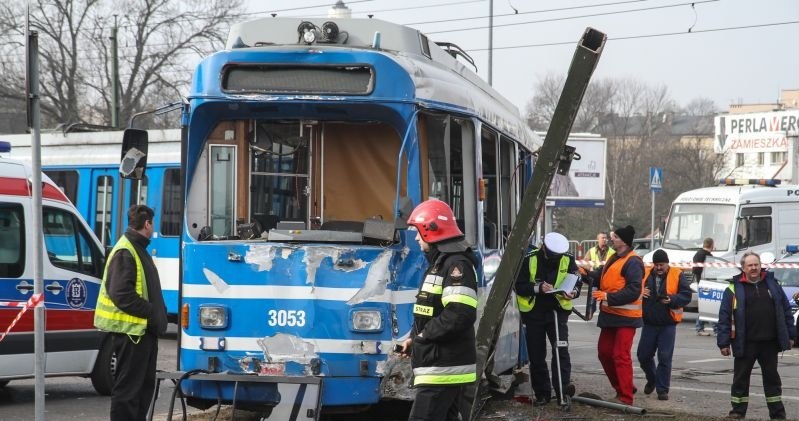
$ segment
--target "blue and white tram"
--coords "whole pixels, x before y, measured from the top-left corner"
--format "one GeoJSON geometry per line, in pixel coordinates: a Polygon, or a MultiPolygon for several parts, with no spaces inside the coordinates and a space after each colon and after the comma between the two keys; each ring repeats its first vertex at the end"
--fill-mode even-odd
{"type": "MultiPolygon", "coordinates": [[[[180,130],[153,130],[149,131],[150,145],[146,176],[141,180],[126,182],[121,214],[117,211],[119,203],[119,147],[124,132],[119,131],[70,133],[45,133],[41,135],[43,171],[58,185],[92,228],[105,247],[113,246],[127,225],[126,209],[132,204],[145,204],[155,210],[154,224],[155,230],[149,249],[158,269],[168,313],[174,319],[178,313],[178,289],[179,275],[178,252],[181,227],[183,198],[181,194],[180,175],[180,130]]],[[[12,157],[24,161],[30,161],[30,134],[2,136],[12,144],[12,157]]]]}
{"type": "MultiPolygon", "coordinates": [[[[416,30],[374,19],[307,20],[288,18],[270,18],[234,25],[225,49],[205,58],[196,69],[183,119],[187,129],[185,144],[186,201],[182,252],[183,257],[180,370],[321,377],[323,407],[375,404],[385,398],[409,399],[407,362],[391,354],[392,346],[409,335],[414,298],[427,261],[404,223],[413,206],[432,196],[450,203],[468,240],[477,246],[484,263],[479,270],[482,293],[489,287],[505,237],[513,223],[524,181],[531,172],[531,152],[541,144],[514,107],[447,52],[416,30]]],[[[186,379],[182,388],[193,406],[235,401],[239,405],[272,406],[280,403],[279,385],[258,382],[220,383],[186,379]]],[[[520,333],[518,312],[511,302],[494,360],[494,372],[502,372],[519,363],[520,333]]]]}

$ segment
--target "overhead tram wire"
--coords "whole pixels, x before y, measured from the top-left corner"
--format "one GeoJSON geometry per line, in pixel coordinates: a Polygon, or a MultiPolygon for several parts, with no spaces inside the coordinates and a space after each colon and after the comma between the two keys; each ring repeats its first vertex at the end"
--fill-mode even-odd
{"type": "MultiPolygon", "coordinates": [[[[649,0],[627,0],[623,1],[618,1],[609,3],[605,3],[557,8],[549,9],[543,9],[523,12],[500,14],[495,14],[493,18],[512,16],[517,16],[531,14],[535,14],[570,10],[591,8],[624,4],[644,2],[649,0]]],[[[438,20],[417,22],[405,23],[405,25],[415,25],[441,23],[461,21],[481,19],[486,19],[490,16],[474,16],[476,17],[454,18],[438,20]]]]}
{"type": "MultiPolygon", "coordinates": [[[[494,25],[494,28],[503,27],[516,26],[530,24],[569,20],[582,18],[613,15],[631,13],[654,10],[687,6],[705,3],[711,3],[721,1],[719,0],[702,0],[700,1],[686,2],[668,5],[655,6],[643,8],[622,10],[609,12],[600,12],[591,14],[568,16],[535,20],[522,22],[517,22],[504,24],[494,25]]],[[[424,32],[429,35],[444,33],[458,32],[484,29],[488,29],[488,26],[480,26],[476,27],[470,27],[453,29],[436,31],[430,31],[424,32]]]]}
{"type": "MultiPolygon", "coordinates": [[[[789,25],[795,24],[799,24],[799,20],[794,21],[776,22],[771,23],[747,25],[729,27],[702,29],[701,30],[693,29],[690,31],[671,32],[667,33],[651,34],[636,35],[616,37],[608,37],[608,41],[616,41],[651,38],[697,34],[704,33],[718,32],[735,30],[752,29],[789,25]]],[[[499,47],[494,47],[494,50],[501,50],[525,48],[532,48],[565,45],[574,45],[575,40],[546,43],[499,47]]],[[[487,51],[487,48],[478,48],[476,49],[470,49],[467,51],[487,51]]]]}

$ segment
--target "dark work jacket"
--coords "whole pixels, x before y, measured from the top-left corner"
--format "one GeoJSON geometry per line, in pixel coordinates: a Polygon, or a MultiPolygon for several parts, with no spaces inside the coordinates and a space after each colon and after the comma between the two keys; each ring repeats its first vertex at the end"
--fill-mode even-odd
{"type": "Polygon", "coordinates": [[[667,284],[667,277],[670,271],[682,271],[679,269],[670,267],[661,281],[660,290],[656,290],[656,273],[653,267],[648,278],[644,280],[644,286],[650,290],[650,298],[644,297],[642,302],[643,308],[643,321],[645,325],[660,326],[667,326],[676,324],[671,315],[670,309],[677,309],[685,307],[690,302],[692,294],[689,283],[683,276],[680,276],[676,294],[669,295],[666,290],[667,284]],[[657,298],[660,296],[669,296],[670,300],[670,304],[663,304],[657,298]]]}
{"type": "MultiPolygon", "coordinates": [[[[734,292],[729,288],[725,289],[719,311],[718,321],[717,346],[721,349],[731,346],[734,357],[740,357],[744,355],[747,340],[746,321],[746,296],[743,285],[748,282],[742,273],[733,277],[731,282],[734,287],[734,292]],[[731,338],[733,318],[734,319],[735,337],[731,338]],[[735,308],[732,307],[735,301],[735,308]]],[[[775,310],[775,323],[777,334],[777,341],[781,351],[790,349],[789,340],[796,338],[796,332],[788,298],[775,279],[773,272],[763,271],[761,275],[761,282],[766,282],[775,310]]]]}
{"type": "MultiPolygon", "coordinates": [[[[707,256],[712,256],[712,253],[704,249],[700,249],[695,254],[692,259],[694,263],[705,263],[707,256]]],[[[703,272],[704,267],[694,267],[692,270],[694,282],[699,282],[703,272]]]]}
{"type": "MultiPolygon", "coordinates": [[[[424,295],[420,292],[417,296],[417,304],[433,307],[433,313],[430,317],[415,314],[411,334],[413,339],[411,360],[413,368],[436,366],[441,367],[475,364],[476,356],[474,324],[476,320],[476,308],[457,302],[451,302],[445,307],[441,302],[441,295],[424,295]],[[417,336],[422,333],[422,337],[417,336]]],[[[443,276],[442,287],[455,286],[463,286],[477,291],[477,281],[475,269],[476,259],[470,248],[462,252],[452,253],[439,252],[435,246],[430,246],[434,248],[427,256],[431,263],[422,280],[431,274],[443,276]],[[451,270],[457,264],[463,276],[455,280],[451,275],[451,270]]]]}
{"type": "Polygon", "coordinates": [[[106,288],[110,298],[119,309],[134,316],[145,318],[149,321],[145,332],[156,335],[161,335],[165,333],[167,326],[167,315],[162,293],[159,275],[152,259],[146,249],[151,241],[129,227],[124,234],[133,245],[143,266],[148,295],[148,301],[136,294],[136,265],[133,256],[125,249],[118,250],[113,256],[108,268],[106,288]]]}

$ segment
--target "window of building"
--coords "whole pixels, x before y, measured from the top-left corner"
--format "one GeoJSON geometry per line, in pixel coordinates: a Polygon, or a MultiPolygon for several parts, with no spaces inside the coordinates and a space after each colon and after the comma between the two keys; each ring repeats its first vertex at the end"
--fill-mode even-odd
{"type": "Polygon", "coordinates": [[[765,153],[763,152],[759,152],[757,153],[758,165],[762,166],[765,165],[765,153]]]}
{"type": "Polygon", "coordinates": [[[772,165],[780,165],[787,160],[786,159],[787,154],[784,150],[779,152],[771,152],[770,155],[770,161],[772,165]]]}
{"type": "Polygon", "coordinates": [[[742,153],[736,153],[736,167],[740,167],[744,165],[744,154],[742,153]]]}

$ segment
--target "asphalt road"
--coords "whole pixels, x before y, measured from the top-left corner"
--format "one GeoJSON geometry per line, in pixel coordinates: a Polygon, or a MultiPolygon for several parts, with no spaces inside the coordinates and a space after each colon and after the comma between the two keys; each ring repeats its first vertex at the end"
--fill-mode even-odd
{"type": "MultiPolygon", "coordinates": [[[[659,401],[653,396],[647,396],[639,391],[634,405],[646,408],[652,413],[679,411],[722,418],[729,411],[729,387],[732,377],[732,358],[721,356],[716,346],[714,337],[697,336],[694,331],[695,313],[687,313],[685,322],[679,326],[674,361],[672,384],[669,401],[659,401]]],[[[46,419],[56,421],[94,421],[107,420],[110,400],[95,393],[88,378],[55,378],[46,380],[46,419]]],[[[573,380],[579,393],[587,391],[606,398],[612,396],[612,391],[596,358],[596,341],[599,331],[594,322],[584,322],[573,316],[570,322],[570,346],[573,368],[573,380]]],[[[22,380],[12,382],[0,391],[0,420],[32,420],[34,416],[34,380],[22,380]]],[[[790,418],[799,418],[799,350],[791,350],[782,354],[779,365],[783,383],[783,398],[790,418]]],[[[749,419],[767,419],[759,369],[755,368],[751,383],[749,419]]],[[[173,370],[175,366],[175,336],[160,340],[159,369],[173,370]]],[[[156,406],[156,419],[163,420],[167,412],[171,387],[165,385],[156,406]]],[[[528,410],[515,405],[504,405],[505,420],[529,419],[528,410]]],[[[407,418],[407,406],[395,405],[386,420],[402,420],[407,418]]],[[[633,348],[634,372],[639,390],[643,388],[644,380],[635,358],[636,341],[633,348]]],[[[369,415],[346,416],[348,420],[371,419],[369,415]]],[[[325,419],[344,419],[339,416],[326,416],[325,419]]]]}

